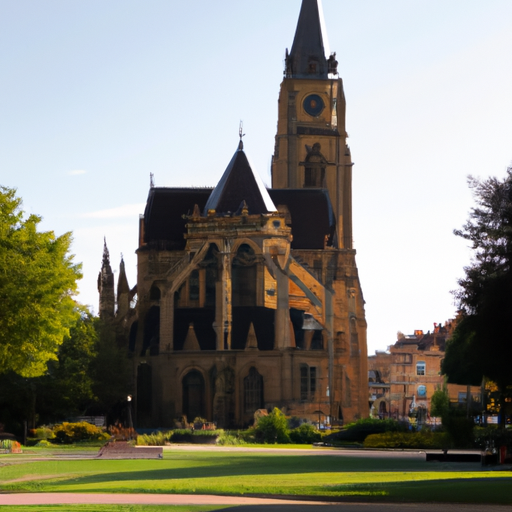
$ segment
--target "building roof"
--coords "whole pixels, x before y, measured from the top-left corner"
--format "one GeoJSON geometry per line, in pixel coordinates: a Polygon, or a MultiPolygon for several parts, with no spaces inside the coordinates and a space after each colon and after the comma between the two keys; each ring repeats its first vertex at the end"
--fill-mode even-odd
{"type": "Polygon", "coordinates": [[[323,249],[327,245],[336,246],[335,233],[335,218],[329,196],[328,191],[324,189],[269,189],[269,194],[278,209],[282,210],[281,206],[286,206],[290,214],[287,224],[291,225],[293,240],[291,245],[292,249],[323,249]]]}
{"type": "MultiPolygon", "coordinates": [[[[144,243],[167,250],[181,250],[185,248],[186,220],[182,216],[191,214],[196,204],[202,212],[205,208],[212,192],[212,188],[169,188],[155,187],[150,189],[144,215],[144,243]]],[[[327,191],[323,189],[270,189],[265,191],[281,211],[284,205],[289,212],[287,223],[291,226],[293,236],[292,249],[322,249],[327,245],[335,245],[335,219],[327,191]]]]}
{"type": "Polygon", "coordinates": [[[328,77],[328,68],[324,43],[328,43],[325,36],[323,16],[321,5],[321,0],[303,0],[295,35],[291,51],[287,59],[288,74],[294,78],[313,78],[315,79],[328,77]],[[312,63],[317,63],[314,67],[310,67],[312,63]]]}
{"type": "Polygon", "coordinates": [[[219,214],[235,213],[241,209],[241,206],[244,200],[248,208],[248,213],[252,215],[257,214],[264,214],[277,211],[259,175],[252,170],[243,148],[242,141],[232,158],[219,182],[211,194],[204,208],[204,214],[206,216],[209,210],[214,210],[219,214]]]}
{"type": "Polygon", "coordinates": [[[169,188],[155,187],[150,189],[144,214],[144,242],[148,244],[157,245],[168,250],[183,250],[185,246],[186,220],[183,215],[191,214],[196,204],[202,211],[212,191],[212,188],[169,188]]]}

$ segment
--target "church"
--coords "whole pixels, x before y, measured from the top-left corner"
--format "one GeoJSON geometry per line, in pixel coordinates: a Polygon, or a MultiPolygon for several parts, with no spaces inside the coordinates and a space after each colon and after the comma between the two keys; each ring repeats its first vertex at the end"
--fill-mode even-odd
{"type": "Polygon", "coordinates": [[[98,281],[101,317],[114,323],[132,358],[134,412],[136,427],[172,427],[177,419],[203,418],[225,429],[250,426],[257,410],[279,408],[287,415],[336,426],[368,415],[367,347],[364,301],[357,270],[352,239],[352,163],[345,126],[345,98],[335,54],[325,55],[321,0],[303,0],[291,51],[286,50],[285,67],[278,100],[278,121],[272,165],[272,188],[265,186],[256,169],[251,168],[241,139],[216,188],[160,188],[151,184],[144,213],[139,220],[138,270],[136,287],[130,289],[122,261],[115,296],[113,275],[106,245],[98,281]]]}

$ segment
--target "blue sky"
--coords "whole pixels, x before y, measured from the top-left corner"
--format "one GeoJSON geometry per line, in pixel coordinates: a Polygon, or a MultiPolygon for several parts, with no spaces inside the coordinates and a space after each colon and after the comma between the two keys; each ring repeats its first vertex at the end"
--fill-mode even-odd
{"type": "MultiPolygon", "coordinates": [[[[218,181],[237,146],[239,120],[244,120],[245,151],[267,185],[276,126],[278,93],[286,47],[291,47],[301,0],[222,0],[218,2],[203,0],[0,0],[0,184],[17,188],[27,212],[43,216],[42,229],[74,233],[73,254],[84,265],[79,300],[97,309],[96,280],[106,235],[114,268],[124,254],[130,285],[135,285],[138,223],[147,195],[151,172],[157,186],[213,186],[218,181]]],[[[367,312],[369,353],[394,343],[397,331],[428,330],[455,315],[452,291],[471,255],[463,242],[451,233],[466,220],[472,201],[466,176],[503,176],[512,159],[512,30],[512,3],[508,0],[387,0],[323,0],[323,7],[331,51],[336,51],[347,100],[347,127],[354,163],[354,239],[367,312]]]]}

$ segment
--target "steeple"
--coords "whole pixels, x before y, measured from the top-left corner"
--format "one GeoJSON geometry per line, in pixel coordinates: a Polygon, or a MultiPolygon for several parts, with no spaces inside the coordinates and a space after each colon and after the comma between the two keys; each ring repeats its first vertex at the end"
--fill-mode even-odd
{"type": "Polygon", "coordinates": [[[104,319],[113,317],[115,312],[114,278],[114,277],[110,263],[109,251],[106,243],[106,239],[104,239],[104,245],[102,262],[102,266],[98,276],[99,308],[99,316],[104,319]]]}
{"type": "Polygon", "coordinates": [[[286,76],[290,78],[328,78],[329,68],[326,56],[326,47],[327,39],[324,35],[323,25],[324,26],[321,4],[321,0],[302,0],[302,4],[298,22],[294,39],[290,54],[286,54],[286,76]]]}
{"type": "Polygon", "coordinates": [[[122,318],[128,313],[130,305],[130,290],[126,273],[124,259],[121,253],[121,260],[119,269],[119,273],[117,287],[117,310],[116,314],[118,318],[122,318]]]}
{"type": "Polygon", "coordinates": [[[258,174],[253,171],[243,150],[242,135],[240,131],[240,142],[237,150],[232,158],[219,182],[211,194],[204,209],[204,214],[207,215],[209,210],[214,210],[219,214],[235,214],[242,209],[244,202],[249,214],[271,213],[277,210],[270,197],[267,190],[258,174]]]}

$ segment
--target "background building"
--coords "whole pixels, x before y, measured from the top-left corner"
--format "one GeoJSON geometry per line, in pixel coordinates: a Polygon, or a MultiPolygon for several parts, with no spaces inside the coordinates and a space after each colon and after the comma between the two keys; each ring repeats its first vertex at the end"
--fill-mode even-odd
{"type": "MultiPolygon", "coordinates": [[[[408,417],[411,411],[420,412],[422,418],[428,418],[433,393],[444,385],[444,378],[441,374],[441,365],[445,352],[446,341],[450,336],[455,326],[455,321],[447,321],[445,325],[435,324],[432,332],[415,331],[413,335],[399,334],[398,340],[385,351],[378,351],[372,356],[368,356],[370,404],[372,414],[382,417],[402,418],[408,417]]],[[[465,385],[446,384],[452,406],[467,407],[468,395],[471,403],[478,408],[481,403],[481,387],[469,387],[465,385]]]]}

